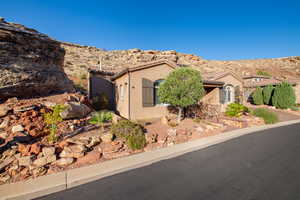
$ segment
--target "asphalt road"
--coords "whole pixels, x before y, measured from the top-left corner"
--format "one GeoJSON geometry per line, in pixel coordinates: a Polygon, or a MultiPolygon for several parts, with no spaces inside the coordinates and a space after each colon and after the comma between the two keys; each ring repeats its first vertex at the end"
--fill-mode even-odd
{"type": "Polygon", "coordinates": [[[255,133],[232,140],[201,150],[190,153],[171,159],[158,162],[149,166],[133,170],[99,180],[64,191],[53,194],[39,199],[48,200],[61,200],[65,199],[72,200],[153,200],[300,200],[300,124],[296,124],[255,133]]]}

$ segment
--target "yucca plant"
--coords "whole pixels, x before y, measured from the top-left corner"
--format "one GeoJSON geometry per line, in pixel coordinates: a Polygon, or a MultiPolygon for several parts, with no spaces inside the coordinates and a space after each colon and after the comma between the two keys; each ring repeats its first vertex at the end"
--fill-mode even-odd
{"type": "Polygon", "coordinates": [[[91,124],[99,125],[101,128],[103,133],[104,131],[104,123],[107,122],[112,121],[112,117],[113,117],[112,113],[108,111],[98,111],[100,112],[95,112],[92,117],[89,121],[90,125],[91,124]]]}

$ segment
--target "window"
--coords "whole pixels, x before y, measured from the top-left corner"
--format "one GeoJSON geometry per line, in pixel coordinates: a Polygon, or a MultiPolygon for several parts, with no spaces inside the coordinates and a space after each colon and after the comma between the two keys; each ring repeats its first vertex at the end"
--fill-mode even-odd
{"type": "Polygon", "coordinates": [[[120,100],[123,101],[124,101],[124,90],[123,85],[121,85],[119,86],[120,90],[120,100]]]}
{"type": "Polygon", "coordinates": [[[224,96],[225,103],[229,103],[234,102],[234,90],[233,86],[227,85],[226,87],[225,85],[224,96]]]}
{"type": "Polygon", "coordinates": [[[162,103],[159,98],[158,94],[158,90],[160,85],[164,80],[161,79],[154,82],[154,89],[153,87],[154,91],[154,104],[157,105],[162,105],[162,103]]]}

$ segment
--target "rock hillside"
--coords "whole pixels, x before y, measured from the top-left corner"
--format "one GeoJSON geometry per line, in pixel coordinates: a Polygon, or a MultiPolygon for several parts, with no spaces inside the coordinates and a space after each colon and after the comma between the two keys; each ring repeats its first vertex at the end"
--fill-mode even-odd
{"type": "Polygon", "coordinates": [[[60,43],[51,39],[47,36],[32,29],[30,29],[18,24],[8,23],[2,18],[0,21],[0,99],[5,99],[11,97],[30,97],[32,96],[48,94],[52,92],[72,90],[72,84],[64,72],[63,65],[65,53],[64,49],[60,47],[60,43]]]}
{"type": "Polygon", "coordinates": [[[170,60],[180,65],[187,66],[191,66],[201,71],[204,75],[216,72],[223,72],[227,70],[231,70],[241,75],[254,75],[260,70],[267,72],[274,76],[286,78],[291,77],[295,78],[300,77],[300,56],[296,57],[291,57],[267,59],[239,60],[229,61],[207,60],[195,55],[180,53],[173,50],[167,51],[145,50],[136,49],[107,51],[105,50],[87,46],[83,46],[67,43],[61,43],[61,45],[65,50],[66,53],[64,63],[64,67],[67,74],[74,77],[82,75],[88,68],[95,68],[99,67],[99,60],[101,60],[102,69],[109,71],[119,71],[127,67],[141,63],[162,59],[170,60]]]}

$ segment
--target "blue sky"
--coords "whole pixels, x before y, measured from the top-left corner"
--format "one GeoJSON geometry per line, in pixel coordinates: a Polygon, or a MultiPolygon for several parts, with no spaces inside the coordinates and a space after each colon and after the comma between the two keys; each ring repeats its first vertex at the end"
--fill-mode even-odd
{"type": "Polygon", "coordinates": [[[142,49],[171,50],[198,55],[206,59],[231,60],[241,59],[268,58],[290,56],[300,56],[300,1],[287,0],[283,1],[271,0],[266,1],[262,0],[236,0],[216,1],[212,0],[200,1],[180,1],[156,0],[146,1],[90,0],[11,0],[1,1],[0,16],[4,17],[7,21],[20,23],[38,30],[58,40],[104,48],[108,50],[138,48],[142,49]]]}

